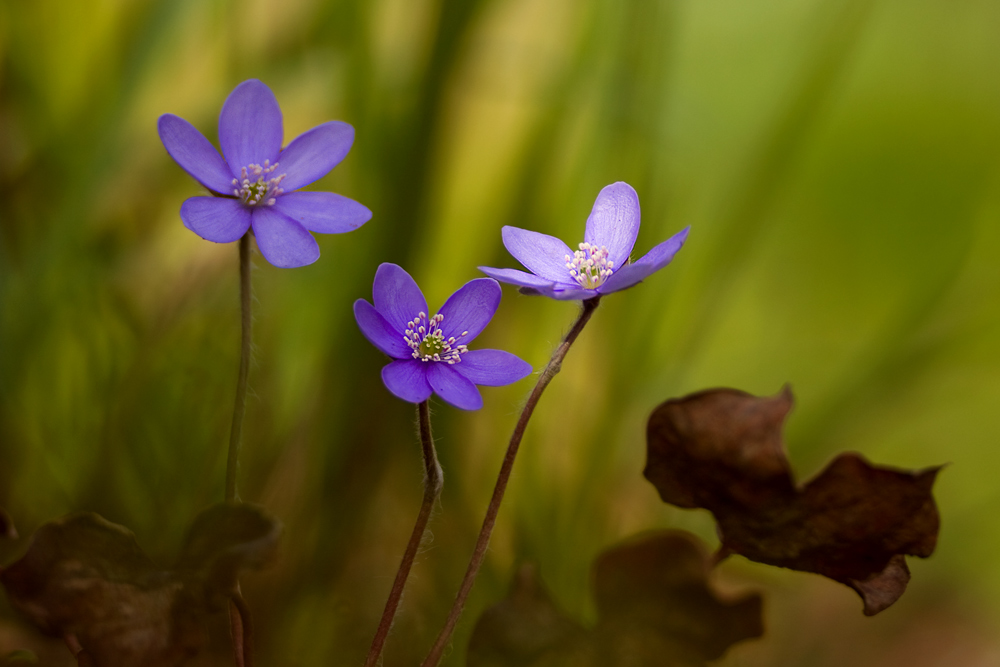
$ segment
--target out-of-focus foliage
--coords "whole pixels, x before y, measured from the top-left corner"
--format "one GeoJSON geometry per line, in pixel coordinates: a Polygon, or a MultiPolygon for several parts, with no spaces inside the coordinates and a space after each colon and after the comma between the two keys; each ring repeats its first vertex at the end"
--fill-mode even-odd
{"type": "MultiPolygon", "coordinates": [[[[177,208],[200,189],[165,155],[154,130],[159,113],[176,112],[213,138],[218,106],[237,82],[255,76],[271,86],[285,111],[286,140],[331,117],[354,124],[358,137],[347,160],[314,188],[340,192],[370,206],[375,218],[356,233],[319,239],[323,255],[314,266],[285,272],[258,261],[254,368],[241,475],[241,497],[264,505],[286,525],[277,567],[243,582],[255,618],[260,665],[359,664],[367,648],[420,499],[420,465],[411,407],[389,396],[377,375],[383,361],[355,329],[349,304],[368,293],[378,262],[400,262],[438,304],[481,265],[514,266],[499,242],[503,223],[554,234],[573,244],[599,188],[620,179],[637,188],[644,212],[640,249],[690,224],[689,242],[669,269],[604,303],[535,412],[490,551],[447,664],[460,666],[476,616],[502,598],[519,560],[532,559],[562,605],[581,623],[596,619],[588,594],[589,563],[618,538],[649,528],[680,526],[713,540],[711,517],[667,508],[641,476],[645,417],[665,398],[720,384],[764,395],[791,381],[799,402],[788,423],[791,461],[805,478],[842,448],[913,469],[952,460],[935,489],[945,526],[935,558],[920,563],[908,594],[880,617],[865,620],[839,585],[733,560],[720,569],[735,581],[756,580],[769,594],[766,639],[734,647],[722,665],[987,665],[999,648],[988,635],[1000,611],[998,492],[1000,401],[1000,76],[999,4],[985,0],[659,0],[32,0],[1,0],[0,31],[0,500],[24,536],[60,514],[89,509],[130,528],[158,566],[169,564],[193,515],[222,497],[225,448],[238,356],[237,247],[204,243],[181,226],[177,208]]],[[[458,586],[525,383],[485,391],[486,408],[471,415],[436,405],[435,425],[446,483],[432,543],[417,564],[384,659],[390,665],[415,664],[432,641],[458,586]]],[[[540,368],[574,314],[574,306],[507,293],[481,345],[508,349],[540,368]]],[[[0,652],[22,648],[28,634],[2,602],[0,652]]],[[[3,542],[0,553],[7,563],[24,544],[3,542]]]]}

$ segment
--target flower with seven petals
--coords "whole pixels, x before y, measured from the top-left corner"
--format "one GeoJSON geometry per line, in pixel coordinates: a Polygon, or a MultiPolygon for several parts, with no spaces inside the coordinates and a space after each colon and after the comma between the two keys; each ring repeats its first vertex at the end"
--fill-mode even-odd
{"type": "Polygon", "coordinates": [[[487,275],[500,281],[520,286],[525,293],[543,295],[560,300],[585,300],[631,287],[668,264],[683,245],[689,231],[688,227],[656,246],[636,262],[627,263],[640,228],[640,211],[638,197],[634,189],[625,182],[617,182],[602,189],[587,220],[584,240],[574,252],[560,239],[544,234],[509,226],[502,227],[502,236],[505,248],[532,273],[513,269],[478,267],[487,275]]]}
{"type": "Polygon", "coordinates": [[[361,298],[354,303],[355,318],[364,336],[378,349],[393,359],[382,371],[382,380],[391,393],[408,402],[421,403],[435,393],[448,403],[465,410],[475,410],[482,407],[482,398],[476,385],[503,386],[524,378],[532,372],[531,366],[513,354],[500,350],[469,350],[467,346],[489,323],[500,302],[501,288],[495,280],[483,278],[470,281],[452,295],[435,315],[431,316],[422,293],[411,276],[398,265],[383,262],[376,272],[373,290],[374,305],[361,298]]]}
{"type": "Polygon", "coordinates": [[[159,136],[169,155],[191,176],[215,195],[188,198],[179,210],[184,226],[205,239],[222,244],[238,240],[252,227],[260,251],[271,264],[285,269],[315,263],[321,251],[311,233],[341,233],[354,230],[372,218],[370,210],[359,203],[332,192],[296,191],[318,180],[345,158],[353,142],[354,130],[347,122],[328,121],[302,134],[283,149],[283,118],[275,96],[265,84],[255,79],[240,83],[229,95],[220,112],[218,133],[222,156],[194,126],[176,115],[164,114],[158,120],[159,136]]]}

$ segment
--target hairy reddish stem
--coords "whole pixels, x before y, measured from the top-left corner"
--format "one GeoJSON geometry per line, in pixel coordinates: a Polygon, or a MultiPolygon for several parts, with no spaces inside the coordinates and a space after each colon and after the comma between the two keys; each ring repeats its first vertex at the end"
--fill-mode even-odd
{"type": "Polygon", "coordinates": [[[234,656],[236,667],[253,667],[253,629],[251,613],[247,604],[238,589],[230,598],[230,617],[234,656]]]}
{"type": "Polygon", "coordinates": [[[428,402],[423,400],[418,406],[419,429],[425,470],[423,499],[418,515],[388,598],[377,630],[365,662],[365,667],[373,667],[378,663],[387,637],[392,625],[406,582],[425,532],[431,513],[443,487],[443,475],[433,443],[428,402]]]}

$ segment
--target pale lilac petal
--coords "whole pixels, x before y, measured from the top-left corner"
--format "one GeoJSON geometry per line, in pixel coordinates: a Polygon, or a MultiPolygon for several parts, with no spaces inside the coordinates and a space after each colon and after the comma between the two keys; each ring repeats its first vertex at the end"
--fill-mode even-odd
{"type": "Polygon", "coordinates": [[[407,323],[415,318],[422,312],[430,316],[425,299],[412,277],[398,265],[383,262],[379,267],[376,273],[373,290],[373,299],[375,307],[396,331],[405,332],[407,323]]]}
{"type": "Polygon", "coordinates": [[[258,247],[265,258],[273,265],[280,268],[293,268],[307,265],[316,261],[320,255],[318,244],[311,234],[299,223],[268,206],[260,206],[253,210],[252,223],[258,247]]]}
{"type": "Polygon", "coordinates": [[[534,296],[544,296],[558,300],[585,300],[598,296],[597,290],[588,289],[584,289],[575,284],[555,284],[548,287],[534,288],[536,287],[524,287],[519,290],[523,294],[534,296]]]}
{"type": "Polygon", "coordinates": [[[429,362],[424,362],[410,359],[394,361],[382,368],[381,374],[384,384],[392,394],[403,400],[413,403],[420,403],[428,399],[432,393],[432,389],[426,378],[428,365],[436,365],[429,362]]]}
{"type": "Polygon", "coordinates": [[[190,175],[203,186],[217,193],[229,195],[233,190],[232,180],[234,176],[223,158],[207,139],[189,122],[173,114],[163,114],[158,121],[158,132],[162,142],[169,155],[190,175]]]}
{"type": "Polygon", "coordinates": [[[446,339],[453,336],[462,344],[467,344],[476,338],[488,324],[499,305],[502,293],[500,286],[495,280],[488,278],[479,278],[468,282],[448,299],[438,312],[443,318],[440,328],[446,339]]]}
{"type": "Polygon", "coordinates": [[[302,224],[306,229],[319,233],[345,233],[356,229],[372,218],[372,213],[368,208],[349,198],[330,192],[295,192],[278,196],[273,208],[302,224]]]}
{"type": "Polygon", "coordinates": [[[623,182],[617,182],[603,188],[599,194],[586,224],[585,241],[592,245],[603,246],[607,248],[610,260],[615,268],[621,267],[626,263],[635,243],[640,228],[640,211],[638,195],[631,186],[623,182]]]}
{"type": "Polygon", "coordinates": [[[512,354],[506,351],[490,349],[472,350],[460,356],[462,361],[450,367],[475,384],[487,386],[503,386],[517,381],[531,374],[532,370],[531,365],[512,354]]]}
{"type": "Polygon", "coordinates": [[[523,287],[547,288],[555,285],[550,281],[535,275],[514,269],[509,269],[486,267],[481,267],[477,268],[487,275],[501,282],[517,285],[523,287]]]}
{"type": "Polygon", "coordinates": [[[184,201],[180,210],[180,216],[185,227],[207,240],[219,243],[228,243],[238,240],[246,233],[251,223],[251,213],[239,200],[207,196],[191,197],[184,201]]]}
{"type": "Polygon", "coordinates": [[[352,126],[340,121],[328,121],[298,136],[278,156],[279,167],[277,173],[286,175],[280,186],[287,192],[306,186],[324,176],[343,160],[351,148],[354,138],[354,130],[352,126]]]}
{"type": "Polygon", "coordinates": [[[627,289],[637,284],[656,271],[647,265],[641,265],[637,263],[633,263],[625,266],[616,272],[603,284],[598,288],[602,294],[606,294],[627,289]]]}
{"type": "Polygon", "coordinates": [[[221,110],[219,121],[219,139],[223,154],[233,173],[238,175],[241,168],[253,164],[263,165],[266,159],[272,164],[277,161],[283,140],[283,121],[279,105],[271,90],[259,80],[251,79],[239,84],[228,96],[221,110]]]}
{"type": "Polygon", "coordinates": [[[565,258],[574,254],[565,243],[559,239],[551,236],[510,226],[503,226],[502,231],[503,243],[512,256],[533,273],[551,282],[558,282],[567,280],[569,276],[565,258]]]}
{"type": "Polygon", "coordinates": [[[379,350],[389,356],[396,359],[403,359],[412,358],[411,350],[404,340],[402,332],[394,331],[392,327],[376,310],[370,303],[363,299],[358,299],[354,305],[354,313],[359,327],[364,336],[379,350]]]}
{"type": "Polygon", "coordinates": [[[686,227],[675,235],[651,249],[647,254],[635,262],[619,269],[603,284],[597,289],[600,293],[605,294],[625,289],[634,285],[652,274],[668,265],[683,245],[688,235],[690,227],[686,227]]]}
{"type": "Polygon", "coordinates": [[[479,410],[483,404],[481,395],[477,387],[469,380],[454,370],[447,363],[433,362],[427,362],[427,371],[426,378],[434,392],[451,405],[464,410],[479,410]]]}
{"type": "Polygon", "coordinates": [[[555,289],[550,291],[547,295],[556,300],[586,300],[598,296],[598,291],[593,289],[584,289],[576,287],[567,287],[563,289],[555,289]]]}

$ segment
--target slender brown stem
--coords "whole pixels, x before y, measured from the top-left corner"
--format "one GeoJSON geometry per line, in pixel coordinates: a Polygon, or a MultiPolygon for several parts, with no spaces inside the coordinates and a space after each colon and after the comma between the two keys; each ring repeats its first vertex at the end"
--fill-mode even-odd
{"type": "Polygon", "coordinates": [[[528,398],[512,434],[482,526],[475,548],[458,593],[445,623],[432,648],[420,667],[437,667],[463,610],[485,556],[496,519],[525,429],[542,394],[555,375],[560,371],[562,362],[571,346],[590,319],[600,300],[599,296],[583,302],[582,310],[577,320],[555,351],[528,398]]]}
{"type": "MultiPolygon", "coordinates": [[[[241,437],[246,405],[246,399],[251,351],[252,317],[251,248],[250,230],[239,241],[241,324],[241,355],[227,461],[225,496],[226,502],[238,502],[237,482],[238,460],[241,447],[241,437]]],[[[249,609],[238,588],[231,598],[229,610],[235,662],[237,667],[252,667],[252,623],[249,609]]]]}
{"type": "Polygon", "coordinates": [[[251,312],[252,297],[251,274],[251,247],[250,230],[239,241],[240,273],[241,329],[241,350],[239,370],[227,462],[225,497],[227,501],[237,500],[238,496],[236,483],[243,422],[245,413],[248,376],[251,353],[252,313],[251,312]]]}
{"type": "Polygon", "coordinates": [[[443,475],[435,450],[431,431],[429,407],[427,400],[418,404],[419,426],[425,472],[423,500],[411,535],[398,570],[381,619],[365,663],[365,667],[374,667],[378,662],[393,621],[409,574],[426,529],[431,513],[443,487],[443,475]]]}
{"type": "Polygon", "coordinates": [[[236,667],[253,667],[253,629],[251,613],[248,606],[238,589],[230,598],[230,613],[231,631],[233,639],[233,647],[236,667]]]}

